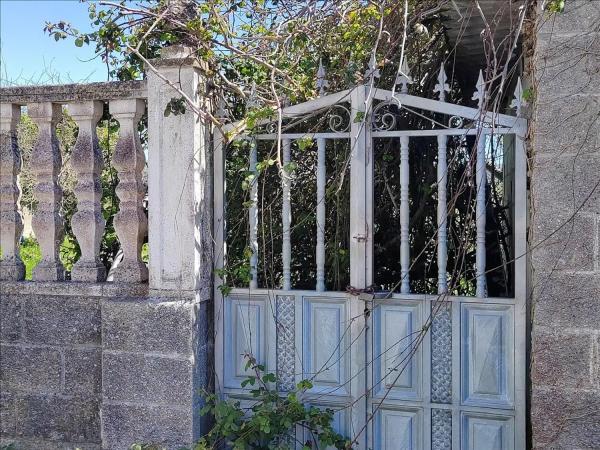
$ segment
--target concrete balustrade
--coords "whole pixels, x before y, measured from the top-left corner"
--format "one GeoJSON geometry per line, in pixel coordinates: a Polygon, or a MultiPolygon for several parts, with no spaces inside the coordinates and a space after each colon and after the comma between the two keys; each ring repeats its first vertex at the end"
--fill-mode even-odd
{"type": "Polygon", "coordinates": [[[27,113],[39,129],[30,162],[31,170],[35,177],[34,195],[37,205],[33,213],[32,227],[40,247],[42,259],[34,268],[32,276],[34,281],[65,281],[65,270],[60,259],[60,248],[64,235],[65,224],[61,212],[63,193],[59,179],[63,166],[60,147],[55,128],[62,118],[64,105],[78,127],[77,139],[69,161],[76,180],[74,191],[77,201],[77,208],[70,223],[82,254],[74,265],[71,274],[71,281],[100,282],[106,280],[106,270],[100,258],[100,247],[105,227],[105,220],[101,202],[102,196],[101,175],[104,163],[96,131],[97,126],[107,102],[112,115],[120,124],[119,137],[112,160],[120,179],[117,192],[121,201],[120,209],[115,218],[115,226],[124,256],[115,272],[114,280],[120,282],[142,282],[148,280],[148,270],[141,257],[142,245],[147,235],[147,218],[142,205],[146,193],[142,178],[145,160],[137,128],[140,119],[144,113],[146,92],[145,81],[94,83],[87,85],[38,86],[2,88],[1,140],[2,150],[0,187],[2,195],[0,280],[24,280],[25,270],[20,254],[19,244],[23,230],[23,222],[21,213],[19,176],[21,169],[21,153],[18,145],[17,128],[23,106],[27,107],[27,113]]]}
{"type": "Polygon", "coordinates": [[[52,102],[28,103],[28,114],[38,127],[38,137],[31,156],[31,168],[36,178],[36,185],[34,191],[34,196],[38,203],[33,219],[32,226],[39,243],[42,255],[40,263],[33,269],[33,279],[37,281],[57,281],[64,280],[65,275],[64,268],[59,258],[60,245],[64,236],[64,227],[63,220],[60,214],[60,207],[62,200],[62,190],[58,182],[58,178],[62,165],[62,159],[56,132],[56,126],[62,115],[61,106],[52,102]]]}
{"type": "Polygon", "coordinates": [[[81,249],[81,257],[75,264],[72,271],[72,279],[76,281],[103,281],[106,276],[106,271],[99,256],[99,252],[105,224],[101,208],[102,188],[100,178],[104,163],[96,132],[96,126],[103,114],[103,103],[99,101],[87,101],[73,103],[68,105],[69,112],[79,127],[77,139],[72,155],[71,167],[76,171],[77,184],[75,188],[75,194],[77,198],[77,211],[73,217],[71,225],[81,249]]]}
{"type": "Polygon", "coordinates": [[[23,263],[20,257],[18,244],[23,228],[23,223],[19,204],[20,190],[18,179],[21,168],[21,154],[18,146],[16,130],[20,115],[20,109],[17,105],[9,104],[0,104],[0,212],[1,216],[0,243],[3,254],[0,264],[0,280],[22,280],[25,272],[23,263]]]}
{"type": "Polygon", "coordinates": [[[143,99],[128,99],[109,102],[110,113],[120,124],[119,138],[112,159],[113,166],[118,170],[119,184],[116,190],[120,200],[120,210],[114,219],[114,223],[124,256],[115,274],[115,281],[141,282],[148,280],[148,270],[141,258],[142,245],[148,229],[148,221],[142,205],[145,194],[145,187],[142,180],[142,174],[145,163],[145,157],[137,130],[138,124],[146,108],[143,99]]]}

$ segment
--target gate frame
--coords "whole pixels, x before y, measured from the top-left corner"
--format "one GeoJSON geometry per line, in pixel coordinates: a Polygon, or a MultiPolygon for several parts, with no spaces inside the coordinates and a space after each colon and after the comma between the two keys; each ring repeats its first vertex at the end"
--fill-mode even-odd
{"type": "MultiPolygon", "coordinates": [[[[380,137],[454,135],[475,134],[464,129],[433,130],[373,131],[370,126],[373,100],[384,102],[396,101],[401,105],[474,121],[505,134],[514,135],[514,298],[446,297],[452,304],[453,323],[461,323],[460,305],[473,303],[514,305],[514,449],[526,448],[526,390],[527,242],[527,164],[525,140],[527,133],[527,119],[410,95],[373,87],[371,83],[324,96],[282,109],[282,118],[297,118],[350,100],[351,108],[349,133],[287,133],[258,135],[256,139],[297,139],[305,136],[330,139],[351,139],[350,212],[350,283],[354,287],[362,290],[373,283],[373,237],[367,232],[373,228],[373,138],[380,137]],[[365,120],[356,120],[362,115],[365,120]]],[[[372,396],[367,395],[372,369],[364,370],[371,354],[373,334],[372,313],[367,319],[363,313],[365,303],[350,300],[350,317],[362,318],[353,322],[350,331],[350,338],[354,343],[350,351],[351,374],[364,374],[351,377],[352,398],[365,398],[352,408],[351,429],[358,430],[364,427],[370,415],[368,411],[372,396]],[[366,339],[359,339],[365,326],[369,331],[366,339]]],[[[225,162],[224,147],[227,143],[224,136],[231,132],[244,133],[243,125],[239,122],[223,127],[223,133],[214,131],[214,211],[215,269],[223,267],[226,255],[225,238],[225,162]]],[[[218,288],[223,281],[215,274],[214,293],[216,391],[222,392],[224,345],[224,299],[218,288]]],[[[460,391],[461,345],[452,345],[453,410],[461,407],[460,391]]],[[[234,288],[232,294],[252,295],[267,292],[268,296],[303,295],[303,291],[294,291],[257,289],[253,286],[248,288],[234,288]]],[[[459,414],[452,414],[452,449],[464,448],[464,442],[460,443],[461,426],[459,414]]],[[[373,448],[373,419],[357,441],[357,449],[373,448]]],[[[394,294],[391,299],[419,300],[426,308],[435,296],[416,294],[394,294]]],[[[452,341],[461,343],[461,326],[453,326],[452,341]]],[[[427,450],[432,447],[424,432],[423,448],[427,450]]],[[[423,412],[432,406],[422,401],[423,412]]],[[[518,115],[521,100],[516,97],[518,115]]],[[[429,346],[430,337],[426,337],[423,344],[429,346]]],[[[424,390],[429,391],[431,385],[425,385],[424,390]]]]}

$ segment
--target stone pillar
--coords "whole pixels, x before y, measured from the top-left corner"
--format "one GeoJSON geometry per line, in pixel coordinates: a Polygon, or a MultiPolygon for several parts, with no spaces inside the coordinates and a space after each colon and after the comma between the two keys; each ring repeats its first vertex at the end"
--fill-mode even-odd
{"type": "Polygon", "coordinates": [[[207,146],[208,138],[207,127],[182,99],[182,95],[171,86],[176,86],[201,109],[205,108],[206,103],[202,96],[205,87],[198,62],[189,48],[177,46],[162,50],[161,58],[151,63],[158,72],[148,69],[148,100],[149,158],[148,166],[149,180],[149,220],[150,288],[186,291],[203,290],[202,299],[210,297],[212,267],[211,248],[212,200],[210,156],[207,146]],[[167,108],[175,103],[185,106],[185,113],[167,112],[167,108]]]}
{"type": "Polygon", "coordinates": [[[31,155],[31,169],[36,177],[36,186],[33,194],[38,203],[33,218],[32,225],[41,249],[42,257],[41,261],[33,270],[33,280],[38,281],[57,281],[64,280],[65,272],[59,257],[60,245],[64,236],[64,228],[63,219],[60,214],[60,207],[62,199],[62,190],[58,182],[59,173],[62,167],[62,159],[58,140],[56,134],[56,125],[62,116],[61,105],[48,102],[34,103],[28,105],[28,114],[38,127],[38,138],[31,155]]]}
{"type": "Polygon", "coordinates": [[[600,442],[600,261],[599,250],[600,228],[600,85],[600,2],[585,0],[567,0],[564,12],[550,16],[546,13],[539,12],[539,29],[533,64],[536,98],[532,129],[531,216],[530,240],[532,273],[531,417],[533,449],[599,448],[600,442]]]}
{"type": "Polygon", "coordinates": [[[19,202],[21,193],[18,178],[21,168],[21,154],[18,146],[16,130],[20,115],[20,106],[12,104],[0,104],[0,111],[0,238],[0,246],[2,250],[2,258],[0,262],[0,280],[23,280],[25,272],[24,265],[20,257],[18,244],[23,230],[23,225],[19,202]]]}
{"type": "MultiPolygon", "coordinates": [[[[182,114],[165,114],[168,104],[181,96],[168,82],[175,84],[202,109],[204,82],[198,64],[187,48],[173,47],[162,51],[161,58],[151,62],[158,74],[148,68],[149,202],[149,293],[148,297],[105,301],[102,310],[103,359],[102,364],[102,426],[103,446],[107,449],[125,450],[133,443],[153,443],[169,449],[188,447],[208,429],[199,412],[202,403],[201,389],[212,390],[212,327],[212,172],[207,126],[189,106],[182,114]]],[[[141,226],[137,201],[140,156],[135,148],[137,144],[131,134],[142,107],[130,100],[110,107],[125,133],[118,153],[121,200],[128,197],[132,203],[121,204],[126,214],[122,219],[132,220],[133,226],[126,234],[116,226],[122,243],[127,240],[131,252],[137,252],[141,226]]]]}
{"type": "Polygon", "coordinates": [[[96,126],[103,113],[103,103],[99,101],[90,101],[73,103],[68,105],[69,112],[79,127],[77,139],[71,157],[71,166],[74,170],[77,181],[74,191],[77,199],[77,210],[72,219],[71,224],[81,250],[81,256],[73,267],[71,277],[73,281],[88,281],[95,282],[104,280],[106,276],[106,270],[99,256],[100,247],[105,225],[101,207],[102,189],[100,178],[104,163],[96,132],[96,126]]]}

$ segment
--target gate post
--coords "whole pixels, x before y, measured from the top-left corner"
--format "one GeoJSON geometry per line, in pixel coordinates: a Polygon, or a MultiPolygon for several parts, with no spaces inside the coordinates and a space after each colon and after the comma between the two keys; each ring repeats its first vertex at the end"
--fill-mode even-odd
{"type": "MultiPolygon", "coordinates": [[[[207,421],[199,415],[203,400],[200,394],[202,389],[210,391],[213,385],[212,314],[212,160],[209,150],[209,127],[193,109],[205,110],[205,85],[198,61],[193,56],[192,50],[177,46],[161,50],[161,58],[151,61],[152,67],[147,68],[148,103],[149,267],[149,295],[142,298],[107,299],[102,307],[102,423],[103,449],[126,449],[133,443],[156,444],[169,450],[189,446],[207,431],[207,421]],[[178,89],[194,102],[194,108],[189,108],[178,89]]],[[[137,105],[133,103],[123,106],[122,114],[135,115],[137,105]]]]}
{"type": "MultiPolygon", "coordinates": [[[[372,178],[371,141],[367,105],[367,86],[359,85],[352,90],[351,97],[350,171],[351,169],[350,186],[350,283],[354,288],[363,289],[371,284],[371,271],[372,219],[372,178]]],[[[356,448],[361,450],[367,448],[367,401],[365,364],[366,360],[366,317],[364,313],[365,303],[357,297],[350,296],[350,337],[351,347],[350,352],[352,381],[350,386],[353,403],[351,418],[353,432],[359,435],[355,437],[356,448]]]]}
{"type": "Polygon", "coordinates": [[[367,209],[371,206],[367,200],[368,184],[370,177],[366,176],[368,162],[367,145],[366,86],[360,85],[353,89],[351,96],[351,159],[350,168],[351,172],[350,183],[350,282],[353,287],[363,289],[370,283],[367,279],[367,255],[368,243],[371,239],[369,234],[373,232],[367,225],[368,214],[367,209]]]}
{"type": "Polygon", "coordinates": [[[210,298],[212,266],[212,243],[211,239],[212,219],[212,172],[209,145],[210,127],[186,103],[179,89],[201,110],[206,110],[208,103],[204,94],[206,87],[199,62],[195,58],[191,49],[179,46],[162,49],[161,58],[151,62],[155,70],[148,70],[148,101],[149,159],[148,163],[149,195],[149,284],[151,289],[168,289],[186,291],[202,291],[202,298],[210,298]]]}

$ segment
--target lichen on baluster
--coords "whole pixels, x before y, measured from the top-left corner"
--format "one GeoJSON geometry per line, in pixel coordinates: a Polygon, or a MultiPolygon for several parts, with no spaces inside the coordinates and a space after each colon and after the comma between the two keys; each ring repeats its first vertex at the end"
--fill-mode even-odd
{"type": "Polygon", "coordinates": [[[0,262],[0,280],[6,281],[11,280],[24,280],[25,269],[19,253],[19,242],[23,229],[23,224],[19,202],[21,192],[18,179],[21,168],[21,156],[17,138],[17,126],[20,116],[20,106],[12,104],[0,104],[0,247],[2,251],[2,258],[0,262]]]}
{"type": "Polygon", "coordinates": [[[119,122],[120,126],[119,138],[111,161],[118,172],[119,182],[117,189],[117,194],[120,200],[120,209],[114,220],[114,224],[123,252],[123,259],[116,269],[114,275],[114,280],[120,282],[142,282],[148,280],[148,270],[141,258],[141,251],[144,239],[148,230],[148,221],[142,205],[145,194],[145,187],[142,179],[142,175],[145,164],[145,158],[141,145],[137,128],[140,120],[145,110],[145,103],[141,98],[111,101],[109,107],[112,117],[119,122]]]}
{"type": "Polygon", "coordinates": [[[56,134],[56,125],[62,116],[61,105],[47,102],[28,104],[27,113],[38,127],[38,137],[31,156],[31,170],[36,179],[36,185],[34,189],[34,196],[38,203],[33,215],[32,226],[40,247],[42,258],[38,265],[34,267],[32,276],[34,281],[59,281],[65,279],[65,271],[59,257],[60,245],[64,236],[64,228],[63,219],[60,214],[60,207],[62,200],[62,190],[58,182],[60,172],[62,165],[62,159],[58,140],[56,134]]]}
{"type": "Polygon", "coordinates": [[[101,150],[97,139],[96,126],[103,113],[103,103],[99,101],[87,101],[68,104],[68,111],[79,127],[77,139],[71,158],[71,166],[74,170],[77,181],[74,191],[77,199],[77,210],[72,218],[71,225],[81,251],[81,257],[73,266],[71,277],[73,281],[87,281],[94,282],[106,280],[106,270],[99,256],[101,242],[105,227],[105,222],[102,212],[101,200],[102,196],[102,189],[100,177],[104,164],[101,150]]]}

